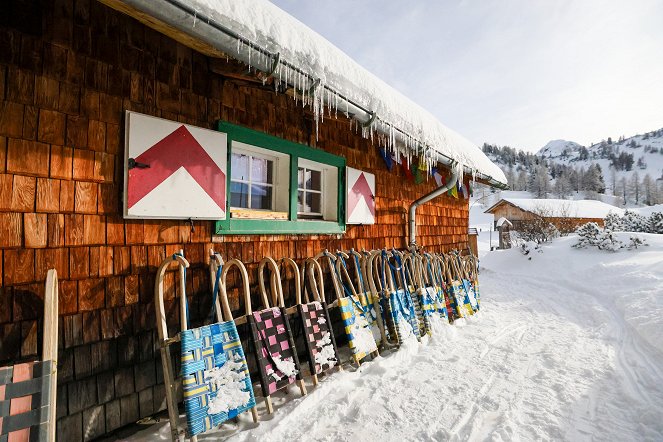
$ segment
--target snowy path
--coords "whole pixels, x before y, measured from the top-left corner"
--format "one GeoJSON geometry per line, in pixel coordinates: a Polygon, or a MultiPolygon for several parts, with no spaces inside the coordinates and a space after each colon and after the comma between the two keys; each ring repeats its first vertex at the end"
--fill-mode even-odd
{"type": "MultiPolygon", "coordinates": [[[[465,324],[449,327],[447,335],[422,344],[415,344],[366,364],[359,370],[330,375],[304,399],[294,392],[287,401],[278,401],[276,414],[270,419],[260,408],[262,422],[256,428],[247,416],[204,441],[233,434],[232,441],[334,440],[371,440],[390,441],[419,440],[663,440],[663,239],[648,235],[651,246],[638,252],[623,251],[615,254],[571,249],[572,238],[560,239],[530,260],[514,250],[493,252],[484,257],[481,278],[482,312],[465,324]]],[[[165,438],[168,429],[162,425],[157,434],[165,438]]],[[[152,428],[138,436],[157,436],[152,428]]]]}

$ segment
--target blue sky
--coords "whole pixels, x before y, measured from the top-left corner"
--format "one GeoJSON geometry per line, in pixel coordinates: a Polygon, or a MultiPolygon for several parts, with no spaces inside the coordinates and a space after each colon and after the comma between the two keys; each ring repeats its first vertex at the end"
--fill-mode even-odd
{"type": "Polygon", "coordinates": [[[277,5],[325,37],[366,68],[434,114],[444,123],[477,144],[488,142],[536,151],[552,139],[567,139],[586,144],[610,137],[629,136],[663,127],[663,0],[470,0],[452,1],[414,0],[271,0],[277,5]]]}

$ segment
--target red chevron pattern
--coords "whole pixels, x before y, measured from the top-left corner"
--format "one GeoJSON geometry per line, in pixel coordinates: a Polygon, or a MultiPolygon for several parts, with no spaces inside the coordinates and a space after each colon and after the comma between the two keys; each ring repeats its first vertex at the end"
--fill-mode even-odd
{"type": "Polygon", "coordinates": [[[134,168],[128,171],[128,186],[127,190],[128,208],[132,207],[165,180],[183,166],[186,170],[219,207],[225,210],[226,202],[226,177],[224,173],[186,127],[183,125],[135,158],[136,162],[148,164],[150,168],[134,168]]]}
{"type": "Polygon", "coordinates": [[[375,217],[375,204],[374,197],[364,173],[362,172],[348,193],[348,217],[352,214],[361,198],[364,199],[373,217],[375,217]]]}

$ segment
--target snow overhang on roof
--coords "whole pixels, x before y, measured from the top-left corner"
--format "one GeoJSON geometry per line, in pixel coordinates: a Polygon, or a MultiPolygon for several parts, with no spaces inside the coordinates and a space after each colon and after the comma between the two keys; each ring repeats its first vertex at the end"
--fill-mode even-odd
{"type": "Polygon", "coordinates": [[[192,38],[248,64],[301,91],[308,91],[300,99],[313,107],[316,117],[324,118],[324,109],[350,114],[364,125],[363,135],[372,138],[375,132],[381,144],[408,157],[423,155],[431,164],[438,161],[449,166],[455,163],[462,165],[464,173],[471,173],[494,186],[505,187],[507,180],[503,172],[474,144],[441,123],[431,114],[369,72],[324,38],[282,10],[265,0],[122,0],[100,0],[110,6],[129,14],[162,32],[175,28],[184,43],[191,45],[192,38]]]}

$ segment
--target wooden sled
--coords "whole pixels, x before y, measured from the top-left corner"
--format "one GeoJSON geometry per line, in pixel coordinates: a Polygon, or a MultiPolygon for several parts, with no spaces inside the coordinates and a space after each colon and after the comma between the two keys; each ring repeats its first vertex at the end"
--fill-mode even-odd
{"type": "Polygon", "coordinates": [[[262,304],[262,309],[254,312],[248,299],[247,304],[249,312],[249,323],[261,380],[261,387],[266,403],[268,413],[273,414],[271,395],[280,389],[287,389],[290,384],[297,382],[302,396],[307,394],[293,337],[288,316],[285,309],[279,270],[275,261],[268,257],[260,261],[258,272],[262,304]],[[271,272],[270,282],[273,306],[270,306],[264,281],[263,275],[266,265],[271,272]]]}
{"type": "Polygon", "coordinates": [[[325,300],[322,268],[316,260],[309,258],[305,261],[301,280],[299,284],[299,268],[291,258],[283,258],[283,263],[290,266],[293,270],[297,279],[296,286],[296,306],[302,326],[309,363],[309,367],[314,385],[318,385],[318,375],[330,370],[335,366],[342,372],[342,366],[331,323],[331,318],[325,300]],[[305,302],[302,302],[302,285],[304,288],[305,302]],[[311,296],[309,297],[306,281],[309,282],[311,296]]]}
{"type": "Polygon", "coordinates": [[[52,268],[47,272],[44,302],[43,337],[42,359],[38,361],[20,363],[5,367],[0,367],[0,441],[14,441],[18,442],[37,441],[54,442],[56,433],[57,356],[58,350],[58,280],[56,271],[52,268]]]}
{"type": "MultiPolygon", "coordinates": [[[[188,309],[185,289],[186,285],[186,270],[189,264],[181,252],[163,260],[157,271],[155,289],[155,304],[165,386],[166,397],[172,440],[179,440],[184,437],[196,442],[198,434],[208,431],[248,410],[252,411],[254,422],[258,422],[251,382],[241,343],[229,307],[225,314],[227,321],[223,322],[223,316],[218,305],[219,300],[215,300],[218,323],[192,329],[188,327],[188,309]],[[167,270],[174,262],[178,267],[180,307],[180,331],[175,337],[169,337],[164,304],[164,277],[167,270]],[[230,370],[235,373],[235,380],[240,383],[244,403],[230,408],[233,404],[226,401],[219,388],[219,382],[209,378],[222,370],[230,370]],[[182,363],[181,378],[177,378],[172,367],[170,345],[181,342],[181,357],[182,363]],[[182,391],[186,416],[186,425],[180,425],[177,398],[180,387],[182,391]],[[242,380],[236,377],[243,376],[242,380]]],[[[225,311],[227,306],[227,297],[221,296],[225,311]]],[[[219,381],[225,383],[225,377],[219,381]]]]}
{"type": "Polygon", "coordinates": [[[394,330],[395,335],[398,339],[398,344],[401,345],[408,339],[411,334],[420,339],[418,328],[419,326],[411,296],[405,280],[402,262],[399,254],[394,252],[390,253],[385,250],[381,251],[384,278],[383,285],[388,288],[389,298],[389,311],[394,330]],[[394,265],[389,261],[394,259],[394,265]]]}
{"type": "MultiPolygon", "coordinates": [[[[327,259],[332,272],[331,274],[337,296],[337,302],[341,312],[341,318],[343,322],[348,341],[348,345],[351,351],[353,360],[359,366],[362,360],[371,354],[375,356],[379,355],[377,345],[369,322],[367,318],[368,313],[365,307],[361,302],[351,283],[349,275],[346,267],[342,265],[341,259],[342,255],[337,258],[325,250],[324,255],[327,259]],[[342,272],[350,283],[350,288],[343,283],[340,276],[342,272]],[[341,286],[345,295],[341,294],[341,286]]],[[[345,257],[349,257],[346,253],[345,257]]]]}
{"type": "Polygon", "coordinates": [[[449,296],[453,299],[452,304],[458,317],[463,318],[473,315],[474,313],[468,297],[464,289],[455,265],[456,261],[455,257],[448,253],[443,259],[445,264],[448,290],[449,296]]]}

